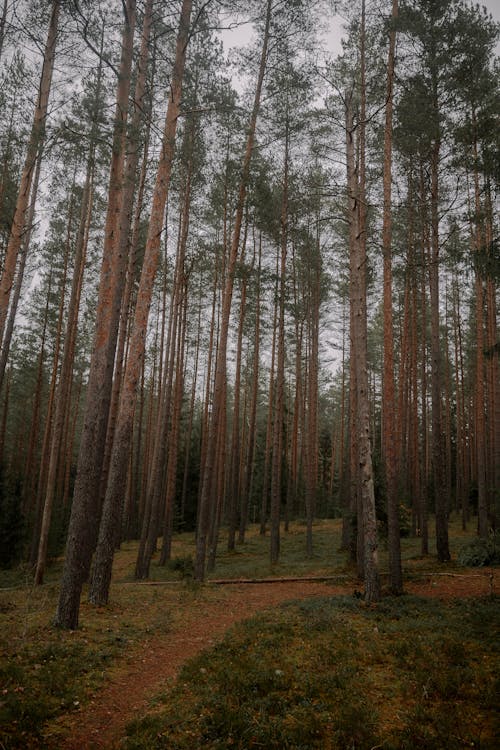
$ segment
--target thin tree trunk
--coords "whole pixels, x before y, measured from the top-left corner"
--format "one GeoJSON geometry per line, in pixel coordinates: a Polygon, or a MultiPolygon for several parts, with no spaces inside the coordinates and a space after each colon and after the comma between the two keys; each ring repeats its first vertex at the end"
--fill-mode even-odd
{"type": "MultiPolygon", "coordinates": [[[[228,538],[228,550],[234,550],[236,531],[238,524],[238,510],[241,506],[241,499],[239,493],[240,481],[240,443],[241,423],[240,414],[241,392],[241,378],[243,333],[246,310],[247,282],[247,272],[245,268],[243,279],[241,281],[241,294],[237,338],[234,394],[231,439],[229,480],[228,485],[228,517],[229,521],[228,538]]],[[[241,263],[243,264],[246,247],[248,224],[248,212],[246,213],[244,235],[241,253],[241,263]]]]}
{"type": "Polygon", "coordinates": [[[4,394],[2,418],[0,430],[0,472],[3,472],[5,457],[4,458],[5,445],[6,429],[9,406],[9,402],[11,381],[11,373],[9,368],[6,375],[4,394]]]}
{"type": "Polygon", "coordinates": [[[137,68],[137,76],[133,101],[133,112],[129,127],[128,147],[124,173],[124,184],[119,228],[120,232],[119,256],[127,261],[126,279],[121,302],[120,326],[115,359],[115,365],[106,440],[106,446],[102,471],[100,496],[103,502],[105,493],[115,427],[124,362],[125,345],[127,337],[130,304],[137,253],[138,235],[143,199],[146,165],[149,147],[149,135],[150,131],[149,116],[145,111],[146,78],[149,53],[149,45],[152,23],[152,0],[147,0],[144,14],[140,53],[137,68]],[[143,157],[143,163],[135,213],[133,209],[136,186],[136,174],[139,161],[141,142],[141,124],[146,116],[148,122],[143,157]],[[129,235],[132,226],[132,236],[129,235]]]}
{"type": "Polygon", "coordinates": [[[420,190],[422,234],[420,306],[421,310],[421,319],[420,323],[421,335],[421,372],[422,446],[422,479],[421,528],[422,532],[421,541],[421,555],[429,555],[428,528],[429,466],[428,417],[428,409],[427,405],[428,393],[427,353],[428,349],[427,322],[428,324],[427,307],[426,278],[426,257],[429,251],[428,225],[427,218],[427,207],[425,195],[424,174],[424,169],[421,161],[420,166],[420,190]]]}
{"type": "MultiPolygon", "coordinates": [[[[399,516],[397,493],[397,457],[394,370],[394,350],[392,292],[392,220],[391,209],[393,85],[394,80],[396,32],[394,26],[390,31],[388,57],[384,144],[383,215],[383,263],[384,277],[383,288],[384,332],[383,395],[384,418],[383,423],[383,450],[387,496],[389,566],[390,586],[392,593],[399,595],[403,590],[401,559],[399,516]]],[[[392,23],[394,24],[398,16],[398,0],[392,0],[392,23]]]]}
{"type": "Polygon", "coordinates": [[[48,463],[43,514],[39,541],[34,584],[39,586],[43,581],[46,561],[48,538],[61,451],[63,443],[64,429],[68,414],[77,331],[78,318],[85,265],[88,233],[92,212],[92,184],[94,165],[93,147],[88,162],[86,180],[82,197],[80,224],[77,237],[71,290],[67,314],[67,324],[55,409],[54,421],[48,463]]]}
{"type": "Polygon", "coordinates": [[[14,291],[11,301],[6,326],[3,343],[0,354],[0,388],[2,387],[5,371],[7,364],[12,338],[24,277],[27,256],[29,249],[34,221],[36,202],[38,191],[42,160],[41,150],[38,155],[31,191],[31,197],[29,211],[26,224],[26,229],[20,250],[20,255],[17,272],[14,285],[14,291]]]}
{"type": "MultiPolygon", "coordinates": [[[[475,430],[476,452],[476,474],[478,498],[478,535],[483,538],[487,537],[489,528],[488,515],[488,502],[486,482],[486,432],[485,409],[485,367],[484,356],[485,342],[484,319],[484,284],[481,266],[481,258],[483,251],[483,233],[481,225],[481,208],[479,178],[477,166],[478,156],[476,137],[474,132],[473,154],[474,162],[474,198],[475,224],[472,229],[474,250],[476,254],[475,285],[476,308],[475,323],[475,343],[476,351],[475,374],[475,430]]],[[[472,119],[474,130],[476,125],[476,117],[473,111],[472,119]]]]}
{"type": "MultiPolygon", "coordinates": [[[[488,390],[487,394],[489,421],[489,469],[488,473],[490,493],[490,521],[493,528],[497,528],[500,520],[500,376],[500,352],[498,344],[497,309],[497,287],[495,283],[495,279],[488,275],[486,281],[486,306],[487,326],[486,343],[488,355],[486,361],[488,390]]],[[[489,260],[493,261],[494,246],[493,241],[493,210],[489,183],[487,182],[485,192],[485,243],[489,260]]]]}
{"type": "Polygon", "coordinates": [[[202,295],[203,276],[200,277],[199,300],[195,356],[192,382],[188,421],[188,425],[185,434],[185,441],[184,464],[180,509],[180,516],[181,524],[185,519],[188,481],[190,465],[191,447],[196,398],[198,377],[201,331],[202,295]]]}
{"type": "Polygon", "coordinates": [[[59,0],[53,0],[51,13],[38,95],[31,132],[28,144],[26,157],[22,172],[13,220],[0,283],[0,342],[5,345],[4,337],[11,292],[13,285],[18,256],[21,248],[26,227],[26,215],[28,207],[35,164],[44,139],[46,118],[54,64],[58,27],[60,4],[59,0]]]}
{"type": "Polygon", "coordinates": [[[276,257],[276,279],[274,293],[274,306],[273,317],[270,372],[269,373],[268,406],[266,429],[262,494],[260,514],[260,535],[265,535],[266,531],[268,500],[269,490],[270,469],[272,457],[273,412],[275,408],[275,374],[277,342],[278,318],[278,288],[279,280],[278,276],[279,262],[279,255],[277,252],[276,257]]]}
{"type": "Polygon", "coordinates": [[[437,554],[439,561],[445,562],[450,560],[448,537],[448,501],[444,478],[444,451],[442,409],[441,399],[442,389],[442,363],[440,341],[439,287],[439,175],[440,141],[438,137],[433,145],[431,156],[431,249],[429,271],[429,276],[431,323],[431,403],[432,425],[432,464],[435,506],[436,544],[437,554]]]}
{"type": "Polygon", "coordinates": [[[29,561],[32,566],[35,562],[38,538],[42,514],[41,498],[39,492],[35,494],[36,486],[35,455],[40,429],[40,416],[44,371],[45,351],[48,321],[49,303],[51,293],[52,277],[52,267],[49,274],[47,297],[45,307],[40,351],[38,362],[36,383],[33,403],[31,424],[28,445],[28,449],[24,472],[25,484],[23,488],[23,504],[25,512],[29,506],[34,510],[34,516],[29,557],[29,561]]]}
{"type": "Polygon", "coordinates": [[[226,356],[235,268],[238,254],[249,172],[264,75],[266,67],[272,6],[272,0],[268,0],[259,71],[252,112],[249,125],[245,152],[242,165],[241,176],[231,247],[222,301],[221,324],[217,356],[212,411],[208,434],[207,452],[199,506],[196,548],[195,579],[199,581],[204,581],[207,538],[209,520],[216,490],[217,460],[218,437],[221,429],[223,412],[223,399],[225,395],[226,369],[226,356]]]}
{"type": "Polygon", "coordinates": [[[186,334],[188,290],[187,277],[183,275],[184,290],[179,300],[178,306],[182,306],[181,321],[179,328],[176,361],[175,385],[173,391],[173,411],[168,442],[168,456],[165,495],[165,516],[163,526],[163,539],[159,565],[164,565],[171,556],[171,547],[174,516],[178,455],[178,450],[181,416],[184,388],[184,367],[186,334]]]}
{"type": "MultiPolygon", "coordinates": [[[[349,544],[351,562],[356,560],[359,577],[363,577],[363,556],[360,542],[362,537],[362,530],[359,520],[356,527],[356,536],[354,532],[354,521],[358,516],[360,492],[359,479],[359,448],[357,422],[358,407],[357,400],[356,348],[358,343],[354,333],[354,308],[352,302],[354,295],[354,276],[350,268],[349,288],[350,304],[350,348],[349,371],[349,497],[348,515],[344,520],[343,540],[349,544]]],[[[348,92],[346,96],[346,151],[349,235],[349,249],[350,257],[354,254],[358,233],[358,182],[356,168],[354,134],[354,120],[352,96],[352,92],[348,92]]]]}
{"type": "Polygon", "coordinates": [[[271,489],[270,498],[270,561],[272,566],[278,562],[280,550],[280,511],[282,491],[283,441],[284,404],[285,390],[285,310],[286,272],[288,237],[288,205],[289,145],[290,132],[287,112],[285,126],[284,167],[282,189],[280,254],[279,289],[279,305],[276,368],[276,387],[272,447],[271,489]]]}
{"type": "Polygon", "coordinates": [[[243,483],[243,495],[238,538],[239,544],[244,542],[248,511],[251,495],[253,471],[255,458],[257,406],[259,387],[260,349],[261,279],[262,233],[259,233],[256,300],[255,323],[253,341],[254,346],[252,372],[252,379],[247,447],[244,478],[243,483]]]}
{"type": "Polygon", "coordinates": [[[365,155],[366,88],[365,83],[365,0],[362,0],[361,34],[360,45],[361,87],[361,102],[359,127],[360,147],[359,203],[351,199],[351,209],[359,213],[358,235],[351,254],[351,270],[353,278],[354,297],[352,301],[354,323],[353,338],[356,339],[355,359],[357,390],[357,422],[359,446],[360,485],[362,516],[359,520],[363,527],[363,543],[365,599],[368,603],[378,601],[380,594],[380,584],[378,572],[378,550],[373,475],[370,435],[370,415],[368,394],[367,343],[366,259],[366,226],[365,155]]]}
{"type": "MultiPolygon", "coordinates": [[[[173,402],[173,387],[176,359],[176,344],[179,331],[180,290],[184,264],[185,246],[187,239],[187,222],[189,215],[189,179],[183,203],[180,209],[178,248],[172,283],[173,292],[171,296],[166,348],[165,367],[163,367],[161,355],[158,370],[158,398],[160,408],[154,432],[154,440],[147,486],[146,507],[147,511],[144,516],[140,542],[136,564],[135,577],[139,579],[148,577],[152,557],[155,551],[161,520],[161,503],[164,495],[165,477],[164,467],[168,460],[168,434],[173,402]]],[[[160,338],[162,342],[160,349],[163,349],[164,327],[164,316],[163,314],[160,338]]]]}
{"type": "Polygon", "coordinates": [[[8,6],[9,0],[4,0],[2,12],[0,19],[0,61],[2,57],[2,55],[5,36],[5,30],[7,15],[8,6]]]}

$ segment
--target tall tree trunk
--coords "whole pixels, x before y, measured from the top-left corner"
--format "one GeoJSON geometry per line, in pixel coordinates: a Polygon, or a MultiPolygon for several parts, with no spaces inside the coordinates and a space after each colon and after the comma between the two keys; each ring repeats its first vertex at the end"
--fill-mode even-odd
{"type": "Polygon", "coordinates": [[[150,126],[148,123],[143,156],[144,158],[135,213],[133,210],[136,187],[136,175],[141,149],[141,124],[146,117],[149,123],[149,113],[145,112],[146,79],[152,22],[152,0],[147,0],[144,12],[140,54],[137,65],[137,76],[133,100],[133,112],[129,126],[128,148],[124,172],[124,184],[119,228],[120,232],[120,240],[119,255],[127,264],[125,284],[121,301],[120,326],[116,349],[115,364],[106,440],[106,447],[100,483],[101,483],[100,496],[104,498],[111,454],[124,362],[125,346],[128,328],[128,318],[137,252],[138,230],[142,209],[145,174],[145,162],[148,152],[150,126]]]}
{"type": "Polygon", "coordinates": [[[14,292],[12,297],[6,325],[3,343],[0,354],[0,389],[2,386],[3,380],[10,350],[10,347],[23,283],[27,257],[29,249],[34,221],[36,202],[38,191],[42,160],[42,153],[40,149],[37,159],[34,177],[31,189],[31,197],[25,232],[20,250],[20,256],[14,286],[14,292]]]}
{"type": "Polygon", "coordinates": [[[283,183],[283,193],[281,217],[280,267],[279,280],[279,306],[277,340],[276,373],[275,398],[273,427],[270,508],[270,561],[272,566],[278,562],[280,550],[280,511],[282,491],[283,439],[284,402],[285,392],[285,304],[286,282],[286,268],[288,228],[288,129],[287,131],[285,153],[285,163],[283,183]]]}
{"type": "Polygon", "coordinates": [[[86,180],[82,197],[80,223],[77,236],[70,298],[67,313],[67,324],[55,408],[55,412],[48,463],[42,522],[39,541],[35,577],[35,584],[39,586],[43,581],[46,561],[48,538],[57,478],[65,426],[68,417],[76,340],[78,318],[86,257],[88,230],[92,214],[92,182],[94,167],[93,147],[88,162],[86,180]]]}
{"type": "Polygon", "coordinates": [[[36,382],[32,408],[32,415],[29,436],[27,454],[24,469],[23,502],[23,508],[25,512],[30,508],[34,510],[34,520],[30,556],[29,561],[33,564],[40,525],[42,508],[37,506],[35,493],[36,487],[35,455],[39,437],[40,427],[40,415],[44,372],[44,368],[49,306],[49,300],[51,292],[52,278],[52,266],[49,272],[47,297],[45,306],[39,357],[38,361],[36,382]]]}
{"type": "Polygon", "coordinates": [[[285,125],[285,139],[284,170],[282,188],[281,225],[279,287],[279,306],[276,365],[276,386],[273,431],[270,507],[270,561],[272,566],[278,562],[280,547],[280,511],[282,491],[283,441],[284,404],[285,390],[285,313],[286,271],[288,236],[288,201],[289,143],[289,122],[287,117],[285,125]]]}
{"type": "MultiPolygon", "coordinates": [[[[248,511],[251,495],[253,473],[255,457],[257,410],[259,387],[260,354],[261,278],[262,238],[262,233],[259,233],[258,252],[255,323],[253,341],[254,348],[253,353],[252,378],[246,459],[243,484],[243,494],[238,537],[239,544],[244,542],[248,511]]],[[[254,253],[255,251],[255,236],[254,238],[254,253]]]]}
{"type": "MultiPolygon", "coordinates": [[[[165,496],[165,464],[169,465],[171,461],[172,444],[169,439],[169,427],[172,419],[171,435],[172,434],[174,414],[177,406],[174,395],[174,375],[177,383],[178,359],[179,355],[178,338],[181,332],[181,314],[185,253],[189,229],[189,216],[191,197],[191,162],[188,169],[184,191],[184,199],[180,208],[181,214],[179,222],[179,240],[172,284],[173,288],[170,311],[163,382],[159,391],[159,399],[161,406],[156,425],[154,447],[151,464],[147,498],[148,513],[145,517],[137,559],[135,578],[148,578],[151,560],[155,550],[161,522],[162,500],[165,496]]],[[[177,446],[173,449],[177,460],[177,446]]]]}
{"type": "Polygon", "coordinates": [[[397,447],[395,435],[396,429],[394,371],[394,350],[392,292],[392,216],[391,211],[393,90],[395,59],[395,49],[396,33],[394,25],[398,15],[398,0],[392,0],[392,26],[389,37],[384,143],[383,216],[383,277],[384,344],[383,379],[383,449],[387,495],[389,565],[390,588],[393,594],[401,594],[403,586],[402,578],[399,515],[397,492],[397,447]]]}
{"type": "Polygon", "coordinates": [[[268,504],[270,471],[272,456],[273,413],[275,408],[275,378],[278,320],[278,289],[279,280],[278,276],[279,264],[279,255],[277,252],[276,257],[276,279],[274,293],[274,303],[272,333],[271,358],[269,377],[268,399],[267,400],[268,406],[266,428],[262,495],[260,513],[260,536],[265,535],[266,531],[268,504]]]}
{"type": "MultiPolygon", "coordinates": [[[[486,432],[485,409],[485,365],[484,358],[485,342],[484,319],[484,287],[482,263],[482,259],[484,252],[484,241],[482,227],[482,209],[481,205],[479,177],[477,165],[478,159],[478,153],[476,135],[474,131],[473,155],[474,161],[474,206],[475,218],[472,230],[474,251],[476,255],[475,282],[476,311],[475,320],[475,343],[476,351],[475,384],[475,431],[476,453],[476,474],[478,498],[478,535],[483,538],[487,537],[489,528],[488,515],[488,502],[486,480],[486,432]]],[[[476,129],[476,116],[474,111],[472,117],[473,128],[476,129]]]]}
{"type": "MultiPolygon", "coordinates": [[[[238,524],[238,510],[241,506],[240,487],[240,465],[241,423],[240,414],[241,392],[241,380],[243,333],[246,310],[247,274],[246,268],[241,283],[241,294],[237,338],[234,395],[231,437],[230,464],[228,483],[228,519],[229,523],[228,536],[228,550],[234,550],[236,531],[238,524]]],[[[248,223],[248,212],[247,212],[241,256],[242,265],[246,248],[246,242],[248,223]]]]}
{"type": "Polygon", "coordinates": [[[421,336],[421,388],[422,458],[421,462],[422,472],[421,484],[422,488],[421,519],[421,555],[429,555],[428,511],[429,479],[428,404],[428,377],[427,366],[428,342],[427,325],[428,327],[426,280],[426,258],[429,252],[429,245],[426,194],[424,180],[424,169],[422,161],[420,167],[420,190],[422,235],[421,268],[420,310],[421,316],[420,324],[421,336]]]}
{"type": "Polygon", "coordinates": [[[47,113],[55,56],[60,5],[59,0],[54,0],[51,12],[40,83],[31,131],[17,197],[15,210],[0,283],[0,342],[5,345],[4,337],[6,321],[18,257],[22,245],[26,224],[26,215],[28,207],[35,164],[44,139],[47,113]]]}
{"type": "Polygon", "coordinates": [[[191,393],[187,428],[185,432],[185,441],[184,462],[183,477],[180,506],[180,515],[181,523],[184,521],[186,508],[189,471],[190,467],[191,447],[197,388],[200,349],[201,327],[202,301],[202,296],[201,292],[204,278],[200,276],[199,300],[197,330],[193,374],[191,388],[191,393]]]}
{"type": "Polygon", "coordinates": [[[175,497],[178,457],[179,437],[184,388],[184,367],[187,317],[188,285],[187,277],[183,271],[181,283],[183,291],[179,296],[178,304],[181,309],[179,313],[180,318],[176,358],[175,382],[173,392],[173,410],[170,431],[168,439],[168,456],[165,489],[165,509],[163,527],[163,538],[160,559],[160,565],[164,565],[171,556],[171,547],[175,505],[175,497]]]}
{"type": "Polygon", "coordinates": [[[115,114],[103,256],[101,268],[94,340],[87,388],[75,486],[67,540],[60,594],[55,620],[57,626],[73,629],[77,627],[82,586],[89,572],[100,517],[99,490],[112,386],[112,376],[121,301],[125,260],[120,254],[120,225],[123,191],[123,175],[126,150],[126,129],[136,13],[135,0],[128,0],[124,5],[125,20],[123,29],[120,67],[117,85],[115,114]]]}
{"type": "Polygon", "coordinates": [[[53,416],[55,401],[57,378],[59,367],[66,292],[67,274],[70,254],[75,192],[75,183],[73,178],[68,217],[63,266],[63,273],[59,293],[59,307],[51,377],[47,405],[45,426],[41,454],[36,498],[37,516],[42,524],[34,527],[34,532],[37,542],[33,544],[31,561],[33,565],[37,564],[35,574],[35,585],[41,584],[43,577],[43,571],[38,572],[38,551],[40,547],[38,540],[39,535],[44,549],[43,560],[43,567],[45,563],[45,559],[48,537],[48,524],[43,522],[45,491],[50,459],[50,449],[53,430],[53,416]],[[42,533],[47,538],[42,540],[42,533]]]}
{"type": "MultiPolygon", "coordinates": [[[[357,522],[356,535],[354,533],[354,521],[359,516],[358,510],[360,503],[359,468],[359,447],[357,423],[357,417],[358,411],[357,398],[356,348],[358,343],[354,334],[354,307],[352,303],[354,296],[354,276],[350,267],[349,289],[350,303],[350,348],[349,371],[349,503],[344,520],[343,540],[348,544],[351,561],[356,561],[359,576],[363,576],[363,557],[360,542],[362,535],[361,523],[357,522]]],[[[353,91],[346,93],[346,149],[349,239],[349,250],[350,256],[354,255],[358,234],[358,181],[356,167],[354,135],[353,91]]]]}
{"type": "Polygon", "coordinates": [[[208,434],[209,436],[198,514],[196,553],[195,576],[198,581],[204,581],[208,524],[215,497],[216,488],[218,436],[221,428],[223,412],[223,401],[225,394],[226,370],[226,356],[235,268],[238,255],[248,179],[256,126],[260,105],[261,93],[266,65],[272,7],[272,0],[268,0],[259,71],[252,112],[248,129],[246,147],[242,165],[241,175],[231,247],[222,299],[221,322],[215,374],[213,403],[208,434]]]}
{"type": "Polygon", "coordinates": [[[456,478],[455,489],[457,505],[461,512],[462,528],[465,532],[467,524],[466,479],[465,464],[466,457],[465,442],[465,435],[466,427],[465,420],[463,372],[461,365],[462,347],[460,317],[460,296],[458,279],[455,273],[452,283],[453,287],[452,296],[452,309],[454,349],[455,390],[456,394],[456,478]]]}
{"type": "Polygon", "coordinates": [[[121,513],[121,502],[125,489],[138,382],[140,377],[145,350],[147,327],[155,277],[159,261],[159,253],[165,207],[169,190],[175,146],[175,138],[180,109],[183,77],[189,36],[192,0],[183,0],[176,44],[176,51],[170,86],[170,96],[167,111],[161,155],[156,178],[144,257],[131,334],[128,359],[124,375],[102,520],[99,535],[99,558],[95,560],[92,585],[92,602],[102,603],[108,600],[116,533],[121,513]]]}
{"type": "MultiPolygon", "coordinates": [[[[500,352],[498,344],[497,305],[497,286],[494,279],[489,273],[486,280],[486,307],[487,325],[486,344],[488,355],[486,359],[487,379],[488,388],[487,397],[489,418],[489,469],[488,474],[490,493],[490,518],[492,527],[497,529],[500,518],[500,376],[500,352]]],[[[485,191],[485,244],[487,249],[488,261],[493,262],[494,245],[493,238],[493,211],[490,185],[486,182],[485,191]]]]}
{"type": "Polygon", "coordinates": [[[357,205],[355,196],[350,196],[351,211],[358,211],[358,234],[351,253],[351,268],[354,296],[352,300],[354,328],[352,338],[356,340],[355,360],[357,391],[357,423],[359,446],[360,488],[362,515],[358,521],[363,526],[363,550],[365,597],[366,602],[376,602],[380,596],[380,584],[378,570],[378,549],[372,459],[370,439],[370,414],[368,394],[366,269],[367,260],[366,251],[366,224],[365,157],[366,89],[365,82],[365,1],[362,0],[361,34],[360,45],[361,87],[361,102],[359,127],[360,151],[359,201],[357,205]]]}
{"type": "Polygon", "coordinates": [[[433,145],[431,155],[431,247],[429,270],[431,333],[431,404],[432,426],[432,462],[435,508],[436,536],[436,546],[438,559],[442,562],[450,560],[448,536],[448,504],[449,500],[446,496],[444,469],[444,446],[441,396],[442,392],[442,365],[440,340],[439,285],[439,179],[440,137],[438,136],[433,145]]]}
{"type": "Polygon", "coordinates": [[[316,217],[316,240],[315,255],[308,270],[308,315],[309,345],[308,396],[307,401],[308,405],[306,426],[307,430],[307,460],[306,495],[306,553],[309,558],[313,556],[313,521],[315,513],[316,498],[318,479],[318,383],[319,347],[320,286],[321,282],[321,254],[320,231],[321,219],[319,211],[316,217]]]}
{"type": "MultiPolygon", "coordinates": [[[[64,439],[69,423],[72,379],[79,311],[87,251],[88,239],[93,207],[93,180],[95,165],[95,153],[98,123],[98,115],[102,86],[102,60],[100,59],[97,75],[95,96],[93,110],[93,121],[89,132],[90,147],[87,163],[86,176],[81,201],[79,225],[76,240],[72,282],[67,314],[67,322],[63,353],[55,406],[54,422],[48,459],[46,486],[35,576],[35,585],[43,582],[52,509],[56,488],[57,476],[64,439]]],[[[101,35],[101,51],[104,34],[101,35]]]]}
{"type": "Polygon", "coordinates": [[[289,433],[289,466],[287,482],[285,531],[292,510],[297,501],[299,490],[301,470],[300,429],[303,419],[304,408],[303,403],[303,393],[304,389],[302,368],[303,350],[303,337],[304,321],[300,311],[298,283],[298,273],[295,250],[295,246],[292,242],[292,275],[293,303],[296,310],[294,325],[295,329],[295,388],[293,412],[289,433]]]}

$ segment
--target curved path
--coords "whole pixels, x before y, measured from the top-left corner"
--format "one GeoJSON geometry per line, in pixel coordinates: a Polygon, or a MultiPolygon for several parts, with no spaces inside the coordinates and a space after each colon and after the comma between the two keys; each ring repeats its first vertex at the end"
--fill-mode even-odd
{"type": "MultiPolygon", "coordinates": [[[[231,625],[248,618],[258,611],[278,605],[287,600],[352,593],[352,583],[340,586],[320,582],[287,581],[280,583],[260,583],[256,585],[231,584],[215,589],[211,588],[188,604],[179,603],[179,610],[172,613],[173,620],[168,633],[143,642],[129,653],[127,659],[116,668],[103,687],[82,709],[67,730],[65,739],[61,738],[59,746],[61,750],[110,750],[118,748],[127,723],[151,710],[149,701],[161,690],[168,690],[173,684],[184,662],[220,640],[231,625]]],[[[422,595],[443,597],[484,595],[492,592],[495,583],[493,572],[482,571],[478,574],[432,576],[419,583],[410,583],[405,587],[408,591],[422,595]]]]}
{"type": "Polygon", "coordinates": [[[250,617],[257,612],[291,599],[330,595],[352,591],[352,587],[336,587],[323,583],[288,582],[280,584],[232,585],[219,588],[206,598],[201,598],[184,610],[182,618],[177,618],[174,611],[172,626],[167,634],[160,636],[156,635],[150,641],[142,642],[113,674],[100,691],[82,709],[66,740],[61,739],[60,750],[108,750],[119,747],[119,740],[125,733],[125,726],[132,720],[143,715],[149,707],[149,700],[160,691],[172,686],[183,663],[204,649],[213,646],[233,624],[250,617]]]}

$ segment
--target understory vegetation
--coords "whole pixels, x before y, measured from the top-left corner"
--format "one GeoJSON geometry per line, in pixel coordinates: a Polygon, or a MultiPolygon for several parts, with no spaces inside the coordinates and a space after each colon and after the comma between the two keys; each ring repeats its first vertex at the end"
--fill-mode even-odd
{"type": "Polygon", "coordinates": [[[499,614],[498,598],[447,603],[410,596],[385,598],[377,607],[368,607],[354,596],[309,600],[260,615],[233,629],[222,644],[186,664],[174,690],[166,696],[164,708],[130,727],[126,749],[165,748],[176,750],[242,748],[294,749],[319,748],[385,748],[438,750],[471,747],[496,748],[492,718],[497,698],[497,645],[493,639],[499,614]]]}
{"type": "MultiPolygon", "coordinates": [[[[358,591],[360,584],[341,547],[341,520],[323,520],[315,523],[315,555],[308,560],[305,554],[305,523],[294,522],[283,538],[279,564],[271,567],[264,551],[270,539],[260,536],[258,526],[250,527],[246,542],[231,553],[219,551],[214,579],[321,576],[345,585],[348,596],[307,602],[263,615],[231,631],[222,645],[187,664],[173,692],[157,698],[153,716],[135,724],[129,737],[128,748],[225,748],[235,747],[298,748],[371,748],[383,742],[383,747],[417,748],[493,747],[494,674],[499,668],[494,634],[500,608],[492,585],[489,598],[446,604],[411,597],[385,598],[373,609],[362,605],[358,591]],[[450,744],[441,744],[449,732],[450,744]],[[163,699],[167,708],[157,711],[163,699]]],[[[61,560],[49,567],[45,586],[34,587],[26,567],[0,572],[0,746],[6,750],[38,748],[58,750],[80,711],[124,659],[134,658],[147,642],[174,632],[184,611],[196,609],[203,618],[204,603],[219,595],[220,587],[196,585],[192,579],[194,535],[186,533],[175,536],[170,566],[151,566],[152,586],[132,582],[137,542],[124,543],[115,558],[110,605],[97,608],[82,598],[83,625],[76,631],[59,630],[51,624],[58,588],[61,560]]],[[[406,582],[428,581],[430,588],[444,572],[467,582],[487,573],[460,567],[458,561],[473,541],[473,531],[463,532],[457,518],[450,524],[452,560],[446,567],[420,554],[418,538],[402,538],[402,556],[406,582]]],[[[387,570],[387,551],[381,547],[381,571],[387,570]]]]}

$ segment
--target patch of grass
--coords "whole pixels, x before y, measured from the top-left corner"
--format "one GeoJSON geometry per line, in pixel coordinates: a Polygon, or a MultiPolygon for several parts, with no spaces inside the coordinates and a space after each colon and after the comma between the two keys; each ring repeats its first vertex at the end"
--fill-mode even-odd
{"type": "MultiPolygon", "coordinates": [[[[428,637],[421,637],[421,606],[404,596],[404,608],[387,599],[374,611],[380,619],[365,626],[365,618],[376,617],[351,597],[337,601],[333,615],[328,605],[307,605],[306,610],[283,610],[283,616],[290,616],[291,629],[271,620],[260,636],[263,664],[276,657],[260,676],[255,659],[238,665],[239,645],[235,645],[234,668],[242,687],[226,707],[235,728],[217,747],[235,747],[236,735],[242,749],[251,740],[255,747],[299,747],[301,732],[307,737],[302,747],[327,747],[322,740],[349,748],[349,729],[356,721],[366,733],[365,739],[352,735],[356,747],[373,746],[390,713],[383,699],[371,696],[372,682],[392,695],[407,695],[407,711],[436,718],[431,704],[413,705],[414,685],[408,678],[404,691],[394,687],[384,671],[381,630],[391,640],[390,663],[400,670],[413,663],[422,693],[453,696],[459,708],[464,692],[463,679],[477,685],[475,667],[484,663],[479,651],[476,666],[469,661],[469,641],[465,637],[462,654],[457,637],[443,639],[444,663],[456,662],[461,667],[426,684],[425,659],[434,660],[431,628],[428,637]],[[369,642],[373,661],[349,661],[352,650],[356,651],[364,641],[369,642]],[[260,697],[258,706],[245,706],[244,693],[260,697]],[[301,700],[294,698],[295,685],[304,682],[301,700]],[[302,642],[305,652],[298,666],[294,650],[300,650],[302,642]],[[315,715],[322,717],[319,725],[323,734],[317,735],[315,715]],[[403,623],[406,636],[399,638],[399,630],[403,623]],[[331,641],[331,633],[338,630],[339,637],[331,641]],[[376,640],[370,628],[380,630],[376,640]],[[333,709],[328,694],[336,697],[333,709]],[[309,675],[312,664],[318,675],[309,675]],[[313,636],[319,646],[308,643],[313,636]],[[375,725],[370,717],[378,715],[375,725]]],[[[186,609],[197,607],[202,612],[202,601],[216,595],[212,587],[200,587],[190,581],[190,567],[195,553],[194,534],[180,534],[173,539],[171,564],[161,567],[153,560],[150,580],[161,585],[132,584],[138,542],[125,542],[115,557],[110,605],[104,609],[88,605],[83,594],[79,630],[71,634],[51,628],[57,600],[61,560],[54,560],[47,569],[46,586],[33,589],[28,566],[0,572],[0,748],[59,748],[62,730],[56,719],[66,716],[68,724],[78,719],[76,713],[119,662],[138,655],[148,639],[166,634],[186,609]]],[[[244,543],[231,553],[226,551],[227,538],[222,530],[214,578],[265,578],[271,576],[332,575],[353,587],[360,587],[341,547],[341,520],[318,520],[314,525],[314,557],[305,558],[305,524],[296,521],[282,538],[280,563],[271,568],[269,561],[269,536],[260,537],[258,526],[250,526],[244,543]]],[[[420,539],[402,539],[405,580],[443,570],[434,557],[420,558],[420,539]]],[[[225,725],[214,716],[223,697],[210,696],[211,683],[206,687],[210,718],[200,697],[199,710],[213,744],[225,725]]],[[[450,542],[453,558],[473,538],[474,530],[463,532],[456,518],[450,526],[450,542]]],[[[489,620],[463,614],[475,632],[472,643],[488,638],[489,620]]],[[[427,602],[426,619],[432,616],[437,630],[444,604],[427,602]]],[[[185,707],[186,732],[195,730],[191,707],[185,707]]],[[[380,548],[381,572],[387,570],[387,552],[382,541],[380,548]]],[[[412,737],[400,735],[397,747],[411,747],[412,737]]],[[[402,726],[396,707],[391,720],[402,726]]],[[[249,656],[253,650],[254,633],[247,646],[249,656]]],[[[485,706],[491,699],[491,691],[485,690],[485,706]]],[[[457,562],[446,564],[446,571],[453,570],[457,562]]],[[[435,549],[432,535],[429,549],[435,549]]],[[[421,742],[431,742],[422,735],[421,742]]]]}
{"type": "Polygon", "coordinates": [[[114,592],[113,603],[105,608],[96,608],[82,600],[81,627],[76,631],[63,631],[52,626],[50,621],[55,611],[58,591],[54,584],[42,587],[5,591],[0,594],[0,737],[1,750],[28,750],[32,748],[60,748],[59,737],[65,726],[49,727],[51,721],[66,715],[68,723],[97,689],[108,672],[114,669],[118,658],[126,658],[149,637],[164,634],[171,629],[171,607],[166,596],[160,597],[157,591],[144,587],[114,592]]]}
{"type": "Polygon", "coordinates": [[[368,607],[353,597],[313,599],[263,614],[234,628],[220,645],[187,663],[171,693],[163,698],[164,709],[129,726],[126,750],[162,749],[177,750],[220,750],[256,748],[307,750],[313,748],[366,750],[378,746],[392,750],[436,750],[480,747],[486,750],[496,748],[494,718],[498,665],[498,619],[500,612],[499,599],[456,601],[448,605],[411,596],[384,599],[378,607],[368,607]]]}
{"type": "Polygon", "coordinates": [[[346,553],[340,550],[342,521],[337,520],[318,520],[314,522],[313,539],[313,557],[306,557],[306,525],[298,521],[291,524],[288,532],[281,533],[280,556],[278,563],[271,567],[269,551],[269,534],[261,537],[258,525],[250,526],[246,534],[244,544],[237,545],[234,551],[228,552],[226,548],[227,540],[223,530],[220,540],[215,571],[208,578],[263,578],[273,576],[331,575],[334,571],[343,574],[346,570],[346,553]]]}

